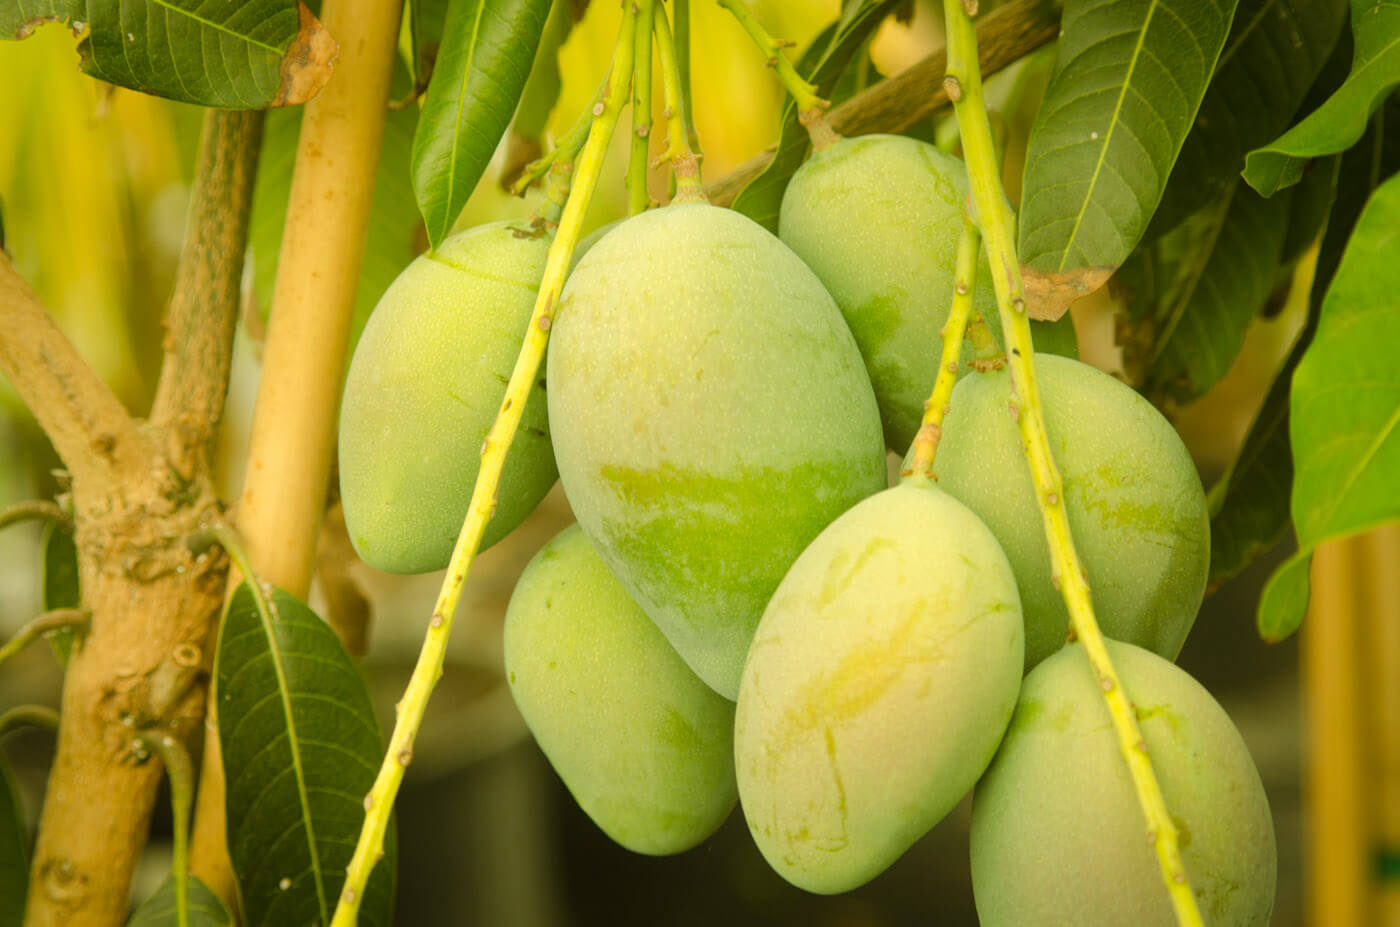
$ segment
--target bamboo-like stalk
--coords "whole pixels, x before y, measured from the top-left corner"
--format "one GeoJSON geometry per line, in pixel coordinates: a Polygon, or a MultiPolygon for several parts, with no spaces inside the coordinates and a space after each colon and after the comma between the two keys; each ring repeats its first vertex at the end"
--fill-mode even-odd
{"type": "MultiPolygon", "coordinates": [[[[326,497],[350,327],[366,241],[401,13],[401,0],[325,0],[321,22],[341,46],[331,81],[305,106],[252,426],[243,489],[236,514],[239,530],[259,578],[304,599],[309,586],[326,497]]],[[[231,906],[237,901],[225,842],[224,785],[213,711],[208,718],[191,853],[192,871],[231,906]]],[[[239,578],[231,575],[230,590],[239,578]]]]}
{"type": "Polygon", "coordinates": [[[1394,871],[1400,852],[1400,569],[1400,523],[1377,528],[1369,537],[1367,571],[1370,589],[1369,604],[1365,611],[1367,637],[1362,646],[1370,656],[1368,702],[1372,709],[1368,741],[1374,745],[1370,781],[1366,794],[1373,795],[1379,812],[1371,817],[1375,823],[1373,844],[1378,855],[1373,914],[1376,925],[1400,926],[1400,880],[1394,871]]]}
{"type": "Polygon", "coordinates": [[[396,710],[396,721],[382,765],[365,802],[366,816],[330,927],[354,927],[368,877],[381,857],[388,821],[431,693],[442,674],[448,642],[461,592],[486,526],[493,515],[502,471],[545,352],[557,302],[580,234],[585,213],[602,168],[608,146],[627,98],[633,64],[637,18],[636,7],[624,14],[605,93],[579,157],[572,189],[561,216],[555,239],[550,246],[535,306],[499,411],[482,447],[480,468],[462,530],[453,551],[417,663],[396,710]]]}
{"type": "Polygon", "coordinates": [[[1111,662],[1093,610],[1087,578],[1076,551],[1065,507],[1063,482],[1051,452],[1034,366],[1034,353],[1015,243],[1015,219],[1002,189],[1000,170],[982,89],[975,29],[962,0],[944,0],[949,64],[944,89],[954,105],[963,142],[972,193],[987,249],[1006,346],[1018,428],[1041,510],[1055,576],[1069,613],[1072,629],[1082,645],[1100,687],[1144,816],[1148,836],[1155,851],[1165,886],[1181,926],[1203,924],[1186,871],[1182,863],[1176,829],[1169,814],[1132,707],[1111,662]]]}
{"type": "Polygon", "coordinates": [[[1302,662],[1307,740],[1305,796],[1309,840],[1305,861],[1308,922],[1319,927],[1360,927],[1374,923],[1368,916],[1367,820],[1374,812],[1365,798],[1366,775],[1362,638],[1362,614],[1365,604],[1367,540],[1364,536],[1327,542],[1317,547],[1312,559],[1310,612],[1302,630],[1302,662]]]}
{"type": "Polygon", "coordinates": [[[934,460],[942,434],[941,427],[958,374],[964,337],[972,307],[981,237],[976,225],[965,214],[956,257],[954,292],[948,317],[942,332],[942,350],[938,372],[930,398],[925,403],[921,425],[912,443],[913,454],[908,467],[900,476],[932,480],[934,460]]]}

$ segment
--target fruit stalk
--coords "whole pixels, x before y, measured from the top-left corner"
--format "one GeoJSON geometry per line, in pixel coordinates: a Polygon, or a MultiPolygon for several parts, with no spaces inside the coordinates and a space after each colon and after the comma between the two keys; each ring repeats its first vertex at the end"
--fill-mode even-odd
{"type": "Polygon", "coordinates": [[[1179,850],[1178,840],[1132,707],[1112,665],[1093,610],[1087,578],[1075,548],[1064,503],[1064,486],[1050,450],[1033,363],[1034,355],[1014,235],[1015,220],[1004,193],[978,67],[977,40],[973,24],[961,0],[944,0],[949,64],[943,85],[956,110],[974,199],[987,249],[1008,356],[1013,395],[1020,401],[1011,403],[1041,510],[1056,580],[1070,616],[1073,634],[1082,643],[1103,694],[1148,827],[1148,834],[1180,926],[1203,924],[1179,850]]]}
{"type": "Polygon", "coordinates": [[[573,162],[588,137],[594,116],[593,111],[602,99],[604,88],[600,88],[587,108],[564,136],[560,138],[554,147],[542,157],[526,165],[520,176],[510,187],[510,194],[521,197],[528,188],[546,175],[552,165],[557,161],[573,162]]]}
{"type": "Polygon", "coordinates": [[[908,468],[901,473],[901,477],[916,476],[926,480],[933,480],[933,463],[941,436],[941,427],[958,374],[964,335],[972,307],[981,237],[976,225],[965,215],[956,258],[954,291],[950,311],[942,332],[942,350],[937,377],[929,399],[925,403],[923,419],[912,445],[913,454],[908,468]]]}
{"type": "Polygon", "coordinates": [[[627,180],[629,196],[628,215],[635,215],[647,209],[651,203],[647,184],[648,168],[649,138],[652,124],[651,102],[652,90],[652,24],[656,0],[638,0],[638,26],[635,31],[635,41],[632,106],[632,131],[627,180]]]}
{"type": "Polygon", "coordinates": [[[821,150],[839,139],[822,116],[830,103],[818,96],[816,87],[801,77],[782,51],[782,47],[790,47],[791,43],[778,42],[762,25],[742,0],[717,0],[720,6],[728,10],[745,30],[764,54],[769,66],[774,68],[784,87],[796,105],[801,123],[808,129],[815,150],[821,150]]]}
{"type": "Polygon", "coordinates": [[[681,75],[675,47],[665,10],[657,10],[654,20],[654,30],[658,55],[662,67],[664,106],[663,114],[667,119],[668,147],[657,163],[670,161],[676,184],[675,202],[707,202],[701,185],[699,159],[690,144],[681,75]]]}
{"type": "Polygon", "coordinates": [[[496,495],[502,470],[544,355],[555,310],[581,230],[585,213],[603,166],[606,151],[628,96],[635,46],[636,13],[629,11],[623,19],[603,97],[592,109],[594,119],[579,157],[573,188],[560,218],[559,231],[550,247],[536,303],[499,412],[482,448],[480,469],[461,534],[454,549],[417,662],[402,699],[396,707],[396,723],[376,780],[365,800],[366,816],[330,927],[352,927],[356,922],[366,880],[383,853],[383,844],[390,813],[405,770],[412,757],[413,744],[432,691],[442,673],[448,641],[461,592],[485,528],[496,508],[496,495]]]}

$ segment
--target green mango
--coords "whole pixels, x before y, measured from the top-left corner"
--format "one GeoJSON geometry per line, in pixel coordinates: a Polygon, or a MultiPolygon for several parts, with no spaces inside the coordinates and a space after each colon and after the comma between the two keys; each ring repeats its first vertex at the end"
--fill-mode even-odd
{"type": "Polygon", "coordinates": [[[794,885],[818,893],[846,892],[877,876],[950,811],[985,770],[1012,715],[1022,675],[1023,623],[1014,575],[995,538],[970,510],[926,480],[913,478],[859,503],[822,532],[793,565],[763,615],[744,669],[735,722],[735,755],[741,803],[753,838],[771,866],[794,885]]]}
{"type": "MultiPolygon", "coordinates": [[[[964,162],[918,139],[891,135],[870,135],[844,139],[816,153],[794,174],[784,194],[779,221],[779,237],[811,267],[838,303],[858,343],[878,398],[888,447],[901,454],[910,446],[936,378],[942,347],[941,334],[953,297],[956,258],[968,189],[964,162]]],[[[1037,350],[1074,356],[1076,342],[1068,316],[1057,323],[1032,323],[1037,350]]],[[[979,263],[973,303],[999,341],[1000,323],[985,252],[979,263]]]]}
{"type": "Polygon", "coordinates": [[[504,633],[505,667],[511,692],[537,742],[582,808],[614,841],[635,852],[656,855],[678,853],[703,841],[723,823],[737,800],[733,763],[733,705],[699,681],[608,570],[577,525],[565,529],[539,551],[520,578],[507,608],[504,633]]]}
{"type": "MultiPolygon", "coordinates": [[[[339,476],[347,530],[359,557],[376,568],[397,573],[420,573],[446,567],[464,521],[479,467],[482,443],[499,410],[535,301],[549,243],[519,222],[496,222],[465,230],[449,237],[436,252],[417,257],[385,291],[360,338],[347,376],[339,426],[339,476]]],[[[501,479],[495,515],[487,525],[481,546],[483,550],[512,531],[534,508],[556,481],[542,379],[533,387],[501,479]]]]}
{"type": "Polygon", "coordinates": [[[744,656],[766,601],[806,544],[846,508],[887,485],[876,401],[854,341],[831,298],[801,260],[756,223],[730,210],[692,202],[648,211],[625,221],[600,240],[577,265],[562,294],[548,358],[549,410],[561,480],[577,518],[609,567],[696,673],[723,696],[736,698],[744,656]]]}
{"type": "MultiPolygon", "coordinates": [[[[1035,367],[1050,445],[1064,483],[1065,504],[1077,551],[1087,573],[1096,615],[1105,634],[1174,660],[1191,628],[1204,595],[1210,560],[1209,516],[1202,485],[1190,455],[1170,423],[1138,393],[1111,376],[1076,360],[1038,355],[1035,367]]],[[[1015,420],[1007,371],[965,377],[953,390],[935,463],[939,485],[979,514],[997,537],[1017,576],[1027,625],[1026,666],[1027,670],[1065,645],[1069,617],[1052,572],[1043,522],[1015,420]]]]}
{"type": "MultiPolygon", "coordinates": [[[[1075,643],[1046,660],[1026,677],[1012,722],[993,764],[975,790],[971,823],[971,864],[974,893],[981,927],[1173,927],[1177,924],[1142,812],[1100,688],[1081,645],[1075,643]]],[[[1276,883],[1276,843],[1268,801],[1246,745],[1223,709],[1191,676],[1168,661],[1141,648],[1109,640],[1108,650],[1126,695],[1130,698],[1168,809],[1177,830],[1182,859],[1204,921],[1212,927],[1263,927],[1269,923],[1276,883]]]]}

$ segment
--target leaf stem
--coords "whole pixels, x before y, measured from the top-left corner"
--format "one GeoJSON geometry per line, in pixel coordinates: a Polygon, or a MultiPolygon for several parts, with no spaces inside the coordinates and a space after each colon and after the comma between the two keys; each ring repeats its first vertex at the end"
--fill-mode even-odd
{"type": "Polygon", "coordinates": [[[193,769],[189,754],[182,743],[170,734],[153,731],[137,732],[136,739],[144,749],[159,756],[164,765],[170,786],[172,815],[173,846],[171,871],[176,893],[176,914],[178,927],[189,927],[188,867],[189,823],[193,792],[193,769]]]}
{"type": "Polygon", "coordinates": [[[687,126],[679,65],[667,15],[663,7],[657,10],[654,19],[654,32],[663,78],[664,110],[668,131],[668,147],[656,163],[670,162],[676,183],[675,202],[706,202],[700,175],[699,157],[691,147],[687,126]]]}
{"type": "Polygon", "coordinates": [[[635,36],[634,66],[632,84],[632,129],[627,180],[629,193],[628,214],[635,215],[647,209],[651,202],[648,190],[648,166],[649,140],[652,124],[652,24],[656,0],[638,0],[637,26],[635,36]]]}
{"type": "Polygon", "coordinates": [[[942,332],[942,349],[938,372],[930,398],[925,402],[923,419],[912,445],[913,455],[908,468],[901,473],[902,478],[934,479],[933,464],[942,432],[942,424],[961,363],[962,344],[972,306],[982,236],[971,218],[965,215],[956,258],[954,292],[948,317],[942,332]]]}
{"type": "Polygon", "coordinates": [[[49,500],[31,500],[13,504],[0,512],[0,529],[27,520],[39,520],[48,522],[69,532],[74,530],[73,518],[56,503],[49,500]]]}
{"type": "Polygon", "coordinates": [[[779,42],[763,26],[742,0],[717,0],[720,6],[729,11],[749,35],[765,56],[769,67],[773,67],[784,87],[795,103],[802,123],[810,132],[814,149],[821,150],[839,139],[821,115],[831,103],[817,96],[817,88],[799,75],[782,50],[783,47],[791,47],[791,43],[779,42]]]}
{"type": "Polygon", "coordinates": [[[0,714],[0,738],[19,727],[27,725],[39,727],[51,731],[56,731],[60,720],[59,713],[50,707],[38,705],[19,705],[0,714]]]}
{"type": "Polygon", "coordinates": [[[570,129],[547,154],[526,166],[521,175],[512,185],[510,191],[514,196],[522,196],[527,189],[546,175],[552,165],[557,161],[573,162],[587,140],[594,116],[594,111],[602,100],[605,86],[600,88],[589,105],[570,129]]]}
{"type": "Polygon", "coordinates": [[[38,616],[20,628],[10,640],[0,647],[0,665],[40,637],[61,630],[86,628],[90,618],[90,612],[83,608],[62,608],[46,612],[38,616]]]}
{"type": "Polygon", "coordinates": [[[1147,824],[1148,834],[1180,926],[1203,924],[1179,850],[1178,840],[1132,707],[1111,662],[1093,610],[1087,578],[1074,546],[1064,501],[1063,483],[1052,455],[1033,364],[1034,355],[1014,235],[1015,219],[1001,186],[1000,172],[981,84],[974,27],[961,0],[944,0],[949,65],[943,85],[956,110],[972,191],[987,247],[1008,356],[1013,402],[1022,443],[1035,486],[1053,564],[1053,571],[1069,613],[1073,633],[1082,644],[1105,700],[1147,824]]]}
{"type": "Polygon", "coordinates": [[[694,120],[691,85],[690,0],[673,0],[674,18],[674,41],[676,68],[679,84],[680,98],[688,141],[698,160],[703,157],[694,120]]]}
{"type": "Polygon", "coordinates": [[[380,771],[365,801],[366,816],[330,927],[351,927],[355,924],[366,881],[383,852],[385,829],[432,691],[442,674],[447,645],[461,592],[488,521],[494,515],[501,474],[544,354],[557,303],[611,139],[627,98],[635,48],[636,12],[624,14],[603,99],[593,107],[594,119],[580,155],[573,189],[560,218],[559,230],[549,250],[534,310],[498,414],[482,446],[480,469],[462,530],[455,547],[411,679],[397,707],[396,721],[380,771]]]}

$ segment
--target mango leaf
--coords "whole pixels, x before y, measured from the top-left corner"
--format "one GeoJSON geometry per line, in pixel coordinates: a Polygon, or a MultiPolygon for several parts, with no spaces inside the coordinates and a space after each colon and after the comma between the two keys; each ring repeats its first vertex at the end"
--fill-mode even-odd
{"type": "Polygon", "coordinates": [[[1325,227],[1336,193],[1340,156],[1330,156],[1312,161],[1302,180],[1293,188],[1286,233],[1281,258],[1284,264],[1291,266],[1315,243],[1325,227]]]}
{"type": "MultiPolygon", "coordinates": [[[[864,0],[864,2],[846,4],[839,20],[829,28],[830,38],[823,44],[820,34],[795,66],[799,74],[816,86],[819,97],[829,97],[847,66],[881,22],[900,5],[901,0],[864,0]]],[[[778,144],[774,157],[767,167],[737,194],[732,204],[733,208],[776,234],[779,210],[787,184],[810,150],[810,140],[807,131],[800,123],[795,104],[789,98],[784,107],[778,144]]]]}
{"type": "MultiPolygon", "coordinates": [[[[366,244],[352,325],[350,347],[352,352],[365,323],[386,288],[417,254],[421,226],[408,179],[413,136],[419,115],[416,106],[388,112],[378,169],[366,244]]],[[[259,169],[255,184],[249,238],[253,256],[253,284],[261,314],[266,319],[271,306],[299,134],[301,111],[278,110],[267,113],[259,169]]],[[[406,73],[397,85],[407,87],[406,73]]]]}
{"type": "Polygon", "coordinates": [[[1093,288],[1128,257],[1143,234],[1159,202],[1178,153],[1194,121],[1229,30],[1237,0],[1066,0],[1056,66],[1029,138],[1023,184],[1020,253],[1032,280],[1039,274],[1061,284],[1080,277],[1093,288]]]}
{"type": "Polygon", "coordinates": [[[1247,158],[1243,176],[1250,185],[1266,196],[1299,181],[1306,159],[1346,150],[1362,137],[1370,117],[1400,81],[1400,0],[1351,0],[1351,18],[1354,55],[1350,76],[1329,99],[1302,121],[1272,143],[1250,152],[1247,158]]]}
{"type": "Polygon", "coordinates": [[[1245,153],[1282,133],[1295,115],[1341,34],[1347,15],[1347,0],[1239,0],[1232,27],[1195,121],[1183,145],[1148,233],[1165,232],[1205,205],[1230,195],[1244,165],[1245,153]]]}
{"type": "Polygon", "coordinates": [[[407,0],[407,29],[411,52],[408,63],[412,86],[411,96],[416,99],[428,85],[440,50],[447,11],[449,4],[448,0],[407,0]]]}
{"type": "MultiPolygon", "coordinates": [[[[45,527],[42,544],[42,567],[43,577],[42,598],[45,611],[63,608],[76,608],[81,604],[80,600],[77,552],[72,534],[54,524],[45,527]]],[[[73,630],[62,630],[49,635],[48,640],[61,664],[66,664],[71,654],[73,635],[73,630]]]]}
{"type": "Polygon", "coordinates": [[[308,8],[296,0],[245,0],[241,2],[212,3],[199,0],[162,0],[158,2],[115,2],[103,0],[0,0],[0,37],[24,38],[39,24],[51,21],[67,23],[81,36],[78,47],[81,69],[94,78],[149,94],[190,103],[232,109],[256,109],[300,103],[312,97],[329,79],[337,45],[308,8]]]}
{"type": "Polygon", "coordinates": [[[1301,623],[1307,604],[1307,576],[1313,549],[1324,541],[1361,532],[1400,517],[1400,368],[1392,362],[1400,348],[1400,199],[1400,175],[1379,186],[1360,216],[1322,305],[1317,330],[1294,375],[1290,400],[1290,438],[1296,468],[1290,506],[1300,549],[1269,580],[1259,605],[1258,624],[1262,636],[1273,641],[1291,634],[1301,623]]]}
{"type": "MultiPolygon", "coordinates": [[[[1324,297],[1358,217],[1380,179],[1400,169],[1400,100],[1393,101],[1374,121],[1362,143],[1350,149],[1330,171],[1336,178],[1335,191],[1315,266],[1308,322],[1272,385],[1235,461],[1210,492],[1212,536],[1210,582],[1214,586],[1233,576],[1284,537],[1289,525],[1289,507],[1293,476],[1293,458],[1289,440],[1289,397],[1293,373],[1312,339],[1324,297]]],[[[1326,166],[1314,163],[1314,172],[1328,173],[1326,166]]]]}
{"type": "MultiPolygon", "coordinates": [[[[239,885],[245,923],[251,927],[291,924],[329,923],[364,816],[363,800],[373,783],[384,747],[365,684],[332,630],[300,601],[277,589],[264,609],[245,582],[235,593],[221,627],[215,662],[220,737],[227,788],[228,847],[239,885]]],[[[384,855],[366,885],[360,917],[361,925],[388,925],[391,917],[396,853],[391,829],[384,855]]]]}
{"type": "MultiPolygon", "coordinates": [[[[188,875],[189,920],[189,927],[233,927],[232,916],[220,898],[197,877],[188,875]]],[[[126,927],[178,927],[174,876],[168,876],[158,889],[135,913],[126,927]]]]}
{"type": "Polygon", "coordinates": [[[29,839],[16,784],[6,762],[0,756],[0,927],[18,927],[22,924],[28,888],[29,862],[29,839]]]}
{"type": "Polygon", "coordinates": [[[539,46],[513,121],[513,130],[524,136],[536,140],[543,138],[548,119],[558,100],[562,85],[558,56],[559,50],[573,30],[572,0],[554,0],[542,32],[539,46]]]}
{"type": "Polygon", "coordinates": [[[445,239],[489,162],[512,117],[529,74],[549,9],[549,0],[454,0],[448,10],[442,45],[427,92],[413,144],[412,161],[413,188],[434,249],[445,239]]]}
{"type": "Polygon", "coordinates": [[[1149,323],[1152,334],[1145,370],[1144,392],[1184,402],[1203,394],[1227,372],[1242,345],[1246,329],[1262,309],[1273,288],[1287,230],[1291,196],[1264,199],[1242,184],[1235,184],[1220,205],[1206,208],[1211,220],[1204,235],[1195,223],[1186,223],[1169,235],[1185,237],[1185,242],[1172,242],[1169,237],[1153,244],[1150,251],[1156,255],[1170,249],[1187,254],[1183,262],[1189,269],[1177,280],[1168,300],[1154,307],[1149,323]]]}

